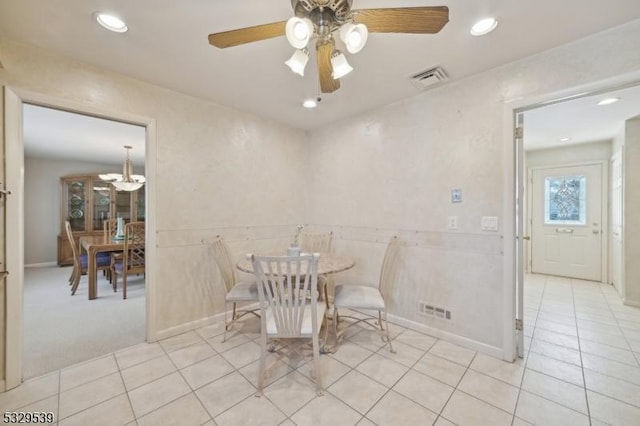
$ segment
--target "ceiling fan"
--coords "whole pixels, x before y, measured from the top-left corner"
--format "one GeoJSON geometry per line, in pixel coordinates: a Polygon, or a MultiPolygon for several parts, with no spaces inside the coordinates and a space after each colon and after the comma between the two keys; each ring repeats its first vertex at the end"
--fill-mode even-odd
{"type": "Polygon", "coordinates": [[[208,37],[210,44],[219,48],[225,48],[285,35],[290,43],[296,50],[291,58],[285,62],[296,74],[304,75],[304,69],[309,59],[308,45],[311,39],[315,39],[316,57],[321,93],[331,93],[340,88],[340,78],[352,71],[343,53],[336,49],[336,37],[340,39],[349,53],[357,53],[364,47],[369,32],[384,33],[400,33],[433,34],[439,32],[448,21],[449,10],[447,6],[362,9],[351,10],[352,0],[291,0],[295,16],[286,21],[277,22],[211,34],[208,37]]]}

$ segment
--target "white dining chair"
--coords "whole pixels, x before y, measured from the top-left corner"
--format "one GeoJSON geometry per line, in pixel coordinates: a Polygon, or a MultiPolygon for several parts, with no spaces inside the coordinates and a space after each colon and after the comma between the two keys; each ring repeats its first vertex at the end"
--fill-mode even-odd
{"type": "MultiPolygon", "coordinates": [[[[332,249],[333,232],[319,233],[304,232],[300,234],[300,246],[302,251],[306,253],[330,253],[332,249]]],[[[334,283],[332,273],[318,276],[319,284],[319,288],[322,289],[322,293],[327,309],[329,309],[329,294],[333,294],[334,283]]]]}
{"type": "Polygon", "coordinates": [[[241,310],[236,309],[239,303],[257,303],[259,300],[257,288],[255,280],[250,280],[238,281],[236,278],[234,262],[227,244],[222,236],[218,235],[213,241],[209,243],[213,251],[213,256],[220,272],[224,284],[225,294],[224,300],[225,302],[225,326],[223,338],[224,343],[226,340],[227,332],[233,323],[242,317],[247,314],[260,315],[256,312],[260,309],[255,307],[241,310]],[[232,309],[230,321],[228,318],[228,304],[232,304],[232,309]]]}
{"type": "Polygon", "coordinates": [[[339,284],[335,287],[333,321],[336,344],[338,344],[347,328],[358,323],[364,323],[384,333],[382,339],[388,344],[390,352],[395,353],[389,333],[387,318],[387,306],[385,301],[395,280],[398,266],[399,249],[401,245],[400,240],[394,236],[389,242],[383,259],[379,281],[377,286],[364,284],[356,285],[339,284]],[[364,317],[357,317],[346,315],[340,317],[339,309],[350,309],[358,311],[364,317]],[[341,318],[347,318],[351,319],[347,326],[339,334],[338,325],[341,318]],[[375,311],[377,315],[370,315],[367,311],[375,311]]]}
{"type": "Polygon", "coordinates": [[[246,255],[251,259],[258,286],[261,314],[261,354],[257,396],[261,396],[264,388],[268,348],[270,344],[270,351],[279,351],[278,346],[285,341],[290,350],[298,350],[288,344],[304,339],[311,339],[313,359],[313,374],[316,384],[316,393],[321,396],[323,392],[319,359],[320,349],[319,334],[325,314],[325,306],[318,303],[317,273],[319,253],[296,256],[264,256],[246,255]]]}

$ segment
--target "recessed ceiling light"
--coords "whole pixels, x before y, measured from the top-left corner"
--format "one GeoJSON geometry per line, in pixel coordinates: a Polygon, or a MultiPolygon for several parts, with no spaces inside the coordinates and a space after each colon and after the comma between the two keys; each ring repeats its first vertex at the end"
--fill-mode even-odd
{"type": "Polygon", "coordinates": [[[127,32],[128,28],[124,21],[117,17],[116,16],[104,13],[96,12],[94,16],[97,22],[103,27],[111,31],[121,33],[127,32]]]}
{"type": "Polygon", "coordinates": [[[572,139],[568,137],[563,137],[559,139],[561,143],[562,142],[566,142],[572,139]]]}
{"type": "Polygon", "coordinates": [[[303,102],[303,107],[309,109],[317,107],[317,103],[315,100],[311,99],[308,99],[303,102]]]}
{"type": "Polygon", "coordinates": [[[613,97],[611,98],[607,98],[603,99],[596,104],[600,106],[601,106],[613,104],[621,99],[617,97],[613,97]]]}
{"type": "Polygon", "coordinates": [[[474,36],[479,36],[487,34],[494,30],[498,26],[498,22],[496,18],[490,17],[491,18],[486,18],[479,21],[474,24],[470,30],[470,34],[474,36]]]}

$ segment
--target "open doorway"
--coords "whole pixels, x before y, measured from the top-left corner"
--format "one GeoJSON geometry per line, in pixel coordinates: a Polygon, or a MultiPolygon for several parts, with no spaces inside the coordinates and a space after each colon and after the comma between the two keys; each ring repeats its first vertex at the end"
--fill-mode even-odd
{"type": "MultiPolygon", "coordinates": [[[[5,150],[2,155],[6,165],[6,187],[11,189],[11,201],[6,203],[6,221],[12,225],[7,227],[5,236],[7,270],[13,271],[6,277],[6,307],[5,386],[7,390],[20,385],[23,380],[23,366],[24,286],[25,184],[24,180],[25,158],[23,131],[23,105],[28,104],[38,105],[141,126],[145,127],[145,158],[155,158],[155,121],[150,118],[120,111],[107,110],[83,103],[73,102],[8,87],[4,87],[4,98],[5,150]]],[[[153,282],[156,252],[155,247],[155,223],[153,215],[148,214],[155,210],[155,188],[153,179],[147,179],[145,185],[146,263],[145,282],[153,282]]],[[[144,285],[145,304],[144,317],[145,340],[152,340],[156,339],[155,304],[155,292],[152,285],[144,285]]],[[[147,178],[155,175],[155,165],[153,161],[145,160],[144,165],[147,178]]],[[[73,318],[73,321],[82,321],[84,318],[73,318]]],[[[67,291],[65,287],[67,276],[62,287],[67,291]]],[[[123,157],[119,157],[121,167],[123,157]]],[[[100,303],[100,298],[92,301],[100,303]]]]}
{"type": "MultiPolygon", "coordinates": [[[[543,300],[541,290],[576,295],[582,285],[616,295],[619,305],[634,305],[625,286],[631,276],[624,276],[630,262],[626,261],[625,247],[633,242],[625,238],[625,226],[630,225],[628,207],[640,201],[633,192],[625,191],[639,182],[633,171],[634,154],[640,139],[630,132],[640,120],[640,86],[636,83],[581,94],[565,99],[515,110],[518,123],[523,121],[521,147],[521,167],[517,167],[521,191],[516,197],[522,226],[517,235],[522,261],[517,266],[520,279],[515,292],[525,295],[516,305],[517,319],[524,319],[524,347],[532,340],[532,331],[543,300]],[[527,301],[527,279],[533,284],[527,301]]],[[[577,304],[573,324],[580,326],[580,318],[606,316],[609,312],[600,312],[596,309],[584,315],[577,311],[577,304]]]]}
{"type": "Polygon", "coordinates": [[[63,224],[69,220],[74,237],[102,235],[105,221],[121,216],[127,223],[145,218],[144,187],[134,192],[117,191],[99,179],[98,174],[120,173],[125,156],[124,146],[132,146],[131,155],[135,173],[144,175],[145,127],[26,103],[23,108],[24,172],[24,254],[23,379],[28,379],[143,342],[145,338],[145,304],[144,275],[130,277],[128,288],[128,300],[123,300],[122,293],[112,291],[108,274],[98,273],[97,287],[99,300],[88,300],[88,276],[83,276],[74,295],[70,292],[69,278],[73,269],[73,256],[63,224]],[[72,188],[79,194],[66,197],[72,188]]]}

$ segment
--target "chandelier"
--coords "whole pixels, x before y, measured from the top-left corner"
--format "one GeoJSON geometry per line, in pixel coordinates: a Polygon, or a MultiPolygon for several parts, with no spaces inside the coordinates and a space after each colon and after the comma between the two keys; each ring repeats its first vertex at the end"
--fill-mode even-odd
{"type": "Polygon", "coordinates": [[[129,157],[129,151],[133,147],[125,144],[126,154],[126,158],[123,167],[123,173],[119,174],[115,173],[99,174],[100,179],[111,183],[117,190],[128,191],[135,191],[142,187],[145,182],[145,177],[142,175],[137,175],[133,174],[133,168],[132,163],[129,157]]]}

